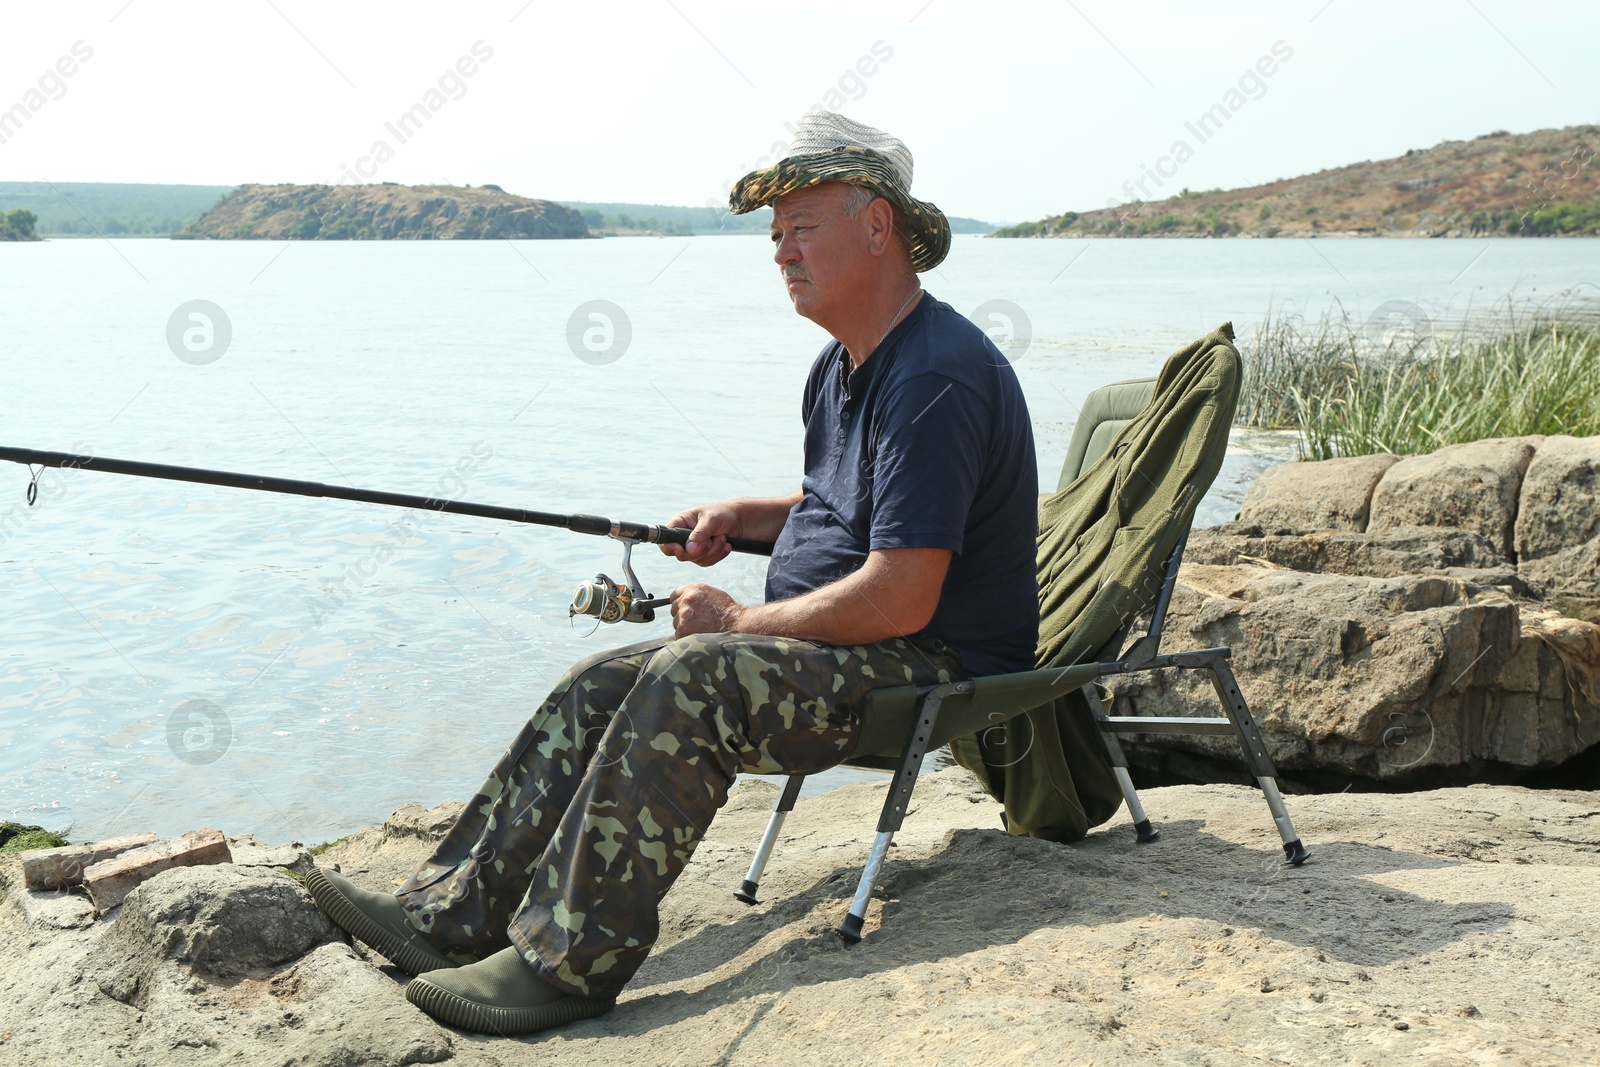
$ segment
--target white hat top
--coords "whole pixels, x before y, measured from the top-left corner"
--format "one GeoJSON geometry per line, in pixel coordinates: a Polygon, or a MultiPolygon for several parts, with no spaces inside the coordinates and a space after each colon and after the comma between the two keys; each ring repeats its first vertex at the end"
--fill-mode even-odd
{"type": "Polygon", "coordinates": [[[913,155],[903,141],[883,131],[855,121],[841,114],[814,107],[802,117],[795,131],[795,136],[789,152],[790,156],[805,156],[821,154],[847,147],[872,149],[889,160],[903,189],[909,192],[912,183],[913,169],[913,155]]]}

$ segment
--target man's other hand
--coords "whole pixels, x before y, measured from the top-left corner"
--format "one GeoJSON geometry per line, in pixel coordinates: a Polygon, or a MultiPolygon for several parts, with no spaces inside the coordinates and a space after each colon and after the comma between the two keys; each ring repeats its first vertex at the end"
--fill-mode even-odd
{"type": "Polygon", "coordinates": [[[692,583],[675,589],[671,595],[671,609],[674,622],[674,637],[679,638],[698,633],[718,633],[738,630],[739,618],[744,609],[722,590],[703,583],[692,583]]]}
{"type": "Polygon", "coordinates": [[[688,528],[690,532],[687,546],[663,544],[659,546],[663,554],[695,563],[703,567],[718,563],[731,552],[726,538],[742,536],[741,517],[737,508],[732,502],[698,506],[681,512],[667,523],[667,527],[688,528]]]}

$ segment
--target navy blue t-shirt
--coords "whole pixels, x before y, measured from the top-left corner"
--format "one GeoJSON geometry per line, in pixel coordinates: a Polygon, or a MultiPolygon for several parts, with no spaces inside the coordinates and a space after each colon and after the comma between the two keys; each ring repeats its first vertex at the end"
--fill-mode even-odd
{"type": "Polygon", "coordinates": [[[938,548],[954,552],[934,617],[919,635],[935,637],[954,647],[973,676],[1033,669],[1038,626],[1036,563],[1037,469],[1030,419],[1018,380],[1007,359],[976,325],[927,293],[861,366],[852,371],[847,350],[835,340],[824,348],[808,376],[802,411],[805,428],[803,498],[791,510],[775,547],[766,582],[767,601],[793,598],[856,571],[875,549],[938,548]]]}

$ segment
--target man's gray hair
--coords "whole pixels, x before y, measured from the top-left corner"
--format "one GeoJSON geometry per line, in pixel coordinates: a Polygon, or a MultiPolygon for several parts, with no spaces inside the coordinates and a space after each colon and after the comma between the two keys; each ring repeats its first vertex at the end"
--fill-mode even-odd
{"type": "Polygon", "coordinates": [[[843,202],[843,209],[846,217],[855,218],[874,200],[880,195],[865,186],[850,183],[843,202]]]}
{"type": "MultiPolygon", "coordinates": [[[[843,210],[846,217],[857,218],[865,208],[875,200],[880,198],[880,194],[867,187],[850,183],[843,201],[843,210]]],[[[894,225],[893,229],[895,242],[910,256],[910,248],[898,225],[894,225]]]]}

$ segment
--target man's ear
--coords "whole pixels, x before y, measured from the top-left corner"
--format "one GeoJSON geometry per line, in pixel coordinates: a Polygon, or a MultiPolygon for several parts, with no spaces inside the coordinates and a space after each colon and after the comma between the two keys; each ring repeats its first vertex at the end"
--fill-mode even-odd
{"type": "Polygon", "coordinates": [[[896,238],[894,227],[894,209],[886,199],[878,197],[867,206],[869,251],[873,256],[882,256],[891,249],[896,238]]]}

